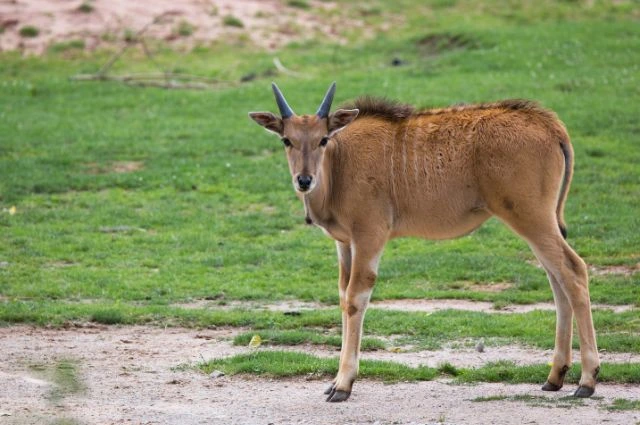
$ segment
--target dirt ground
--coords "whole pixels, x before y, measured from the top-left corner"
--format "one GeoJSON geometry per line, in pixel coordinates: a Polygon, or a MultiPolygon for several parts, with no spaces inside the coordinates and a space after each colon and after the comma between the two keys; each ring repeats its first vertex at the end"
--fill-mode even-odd
{"type": "MultiPolygon", "coordinates": [[[[454,385],[443,379],[430,382],[386,384],[364,380],[357,381],[351,398],[345,403],[334,404],[324,402],[323,391],[327,382],[300,378],[281,380],[243,376],[228,376],[213,378],[192,369],[177,367],[213,358],[246,352],[251,348],[232,346],[230,339],[238,330],[199,330],[175,328],[93,326],[65,329],[47,329],[24,326],[0,327],[0,424],[82,423],[89,424],[421,424],[437,423],[458,424],[540,424],[581,423],[635,424],[640,421],[640,411],[607,411],[615,398],[639,399],[638,387],[599,384],[595,398],[576,404],[573,399],[563,399],[575,389],[571,385],[557,393],[543,393],[537,385],[508,385],[500,384],[454,385]],[[74,365],[78,372],[77,385],[56,378],[50,371],[61,362],[74,365]],[[478,402],[472,399],[489,396],[535,396],[532,400],[512,399],[478,402]],[[65,385],[76,389],[65,390],[65,385]]],[[[508,346],[488,348],[483,354],[467,348],[412,353],[366,352],[363,357],[434,366],[446,360],[458,366],[478,366],[489,361],[508,359],[524,364],[549,360],[551,352],[508,346]]],[[[640,361],[639,355],[603,355],[603,361],[640,361]]],[[[334,348],[302,347],[304,351],[318,355],[337,356],[334,348]]]]}
{"type": "Polygon", "coordinates": [[[327,1],[309,1],[310,9],[289,6],[287,1],[266,0],[152,0],[0,0],[0,51],[17,50],[32,54],[40,54],[53,44],[72,41],[82,41],[87,49],[92,50],[98,47],[118,43],[147,26],[144,36],[178,46],[191,47],[198,44],[208,44],[217,40],[229,42],[249,42],[260,47],[273,50],[291,41],[302,41],[315,37],[324,37],[340,42],[339,28],[363,28],[362,22],[341,15],[336,3],[327,1]],[[26,36],[20,32],[25,26],[37,29],[37,35],[26,36]]]}

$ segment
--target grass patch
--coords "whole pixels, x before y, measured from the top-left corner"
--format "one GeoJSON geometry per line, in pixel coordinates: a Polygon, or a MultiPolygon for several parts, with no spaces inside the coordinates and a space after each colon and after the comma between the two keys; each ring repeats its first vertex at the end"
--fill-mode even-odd
{"type": "Polygon", "coordinates": [[[79,5],[77,9],[79,11],[83,13],[91,13],[94,11],[94,7],[91,1],[85,1],[79,5]]]}
{"type": "MultiPolygon", "coordinates": [[[[509,396],[497,395],[495,396],[478,397],[470,401],[477,402],[508,401],[517,402],[523,402],[527,405],[537,407],[570,408],[585,405],[585,400],[571,396],[562,397],[558,398],[554,397],[531,395],[521,395],[509,396]]],[[[596,397],[592,397],[593,400],[596,397]]]]}
{"type": "Polygon", "coordinates": [[[640,410],[640,400],[632,400],[617,398],[613,402],[607,409],[612,411],[631,410],[640,410]]]}
{"type": "Polygon", "coordinates": [[[460,370],[449,362],[446,362],[440,365],[439,365],[437,369],[441,374],[445,375],[449,375],[454,377],[459,375],[460,374],[460,370]]]}
{"type": "Polygon", "coordinates": [[[94,312],[90,316],[90,321],[93,322],[108,325],[120,324],[125,322],[124,314],[121,310],[113,309],[109,309],[105,310],[98,310],[94,312]]]}
{"type": "Polygon", "coordinates": [[[293,7],[306,10],[310,9],[310,4],[305,0],[288,0],[286,5],[293,7]]]}
{"type": "MultiPolygon", "coordinates": [[[[431,380],[441,376],[451,376],[454,371],[457,383],[500,382],[513,384],[522,383],[540,383],[545,381],[550,367],[543,365],[519,366],[511,362],[497,362],[477,368],[457,368],[452,365],[438,368],[412,367],[395,362],[362,360],[359,374],[361,378],[377,379],[385,381],[418,381],[431,380]]],[[[305,375],[330,376],[337,373],[338,359],[328,359],[301,353],[277,351],[257,351],[253,353],[212,360],[199,364],[198,368],[207,374],[218,369],[230,375],[239,374],[252,374],[276,377],[287,377],[305,375]]],[[[600,370],[606,371],[600,382],[640,384],[640,364],[604,364],[600,370]]],[[[579,365],[575,365],[567,378],[567,383],[578,383],[580,375],[579,365]]]]}
{"type": "Polygon", "coordinates": [[[226,26],[241,28],[245,27],[244,26],[244,23],[238,18],[232,15],[228,15],[223,18],[223,24],[226,26]]]}
{"type": "MultiPolygon", "coordinates": [[[[319,378],[332,376],[336,374],[338,365],[337,359],[326,359],[302,353],[275,351],[258,351],[254,353],[234,356],[228,358],[212,360],[198,365],[199,369],[206,373],[210,373],[214,370],[220,370],[230,375],[239,374],[252,374],[275,377],[288,377],[304,375],[311,375],[319,378]]],[[[359,376],[365,378],[376,379],[388,382],[433,380],[438,374],[436,369],[425,367],[409,367],[395,362],[364,360],[360,362],[359,376]]]]}
{"type": "Polygon", "coordinates": [[[84,40],[77,39],[79,40],[71,40],[69,41],[56,43],[49,47],[49,51],[53,53],[58,53],[67,51],[72,50],[82,50],[85,48],[85,44],[84,40]]]}
{"type": "Polygon", "coordinates": [[[20,28],[19,33],[20,36],[26,38],[34,38],[38,36],[40,32],[40,31],[37,27],[33,26],[25,26],[20,28]]]}
{"type": "MultiPolygon", "coordinates": [[[[322,327],[333,332],[340,327],[341,316],[338,309],[309,310],[297,316],[286,315],[282,312],[258,311],[235,309],[186,309],[157,305],[131,305],[124,303],[113,304],[97,302],[89,303],[9,301],[0,303],[0,323],[27,323],[60,325],[68,321],[92,321],[108,324],[152,324],[162,326],[181,326],[194,327],[225,326],[248,327],[258,331],[298,331],[303,330],[304,334],[289,333],[273,334],[276,339],[282,338],[293,342],[296,338],[303,341],[314,333],[322,335],[322,327]]],[[[481,338],[510,343],[517,343],[547,349],[554,348],[555,313],[548,311],[536,311],[520,314],[494,314],[449,310],[429,314],[392,311],[372,310],[367,313],[364,329],[367,335],[391,336],[406,344],[416,345],[421,348],[436,349],[451,341],[468,339],[475,340],[481,338]]],[[[599,348],[614,352],[640,352],[640,321],[636,320],[636,312],[615,313],[608,311],[595,311],[594,315],[595,325],[599,332],[599,348]]],[[[377,342],[371,341],[372,346],[378,346],[377,342]]],[[[577,348],[577,338],[573,345],[577,348]]]]}
{"type": "Polygon", "coordinates": [[[195,29],[195,27],[189,22],[185,20],[181,20],[176,30],[176,31],[179,36],[186,37],[190,36],[194,33],[195,29]]]}
{"type": "Polygon", "coordinates": [[[30,369],[40,375],[54,384],[47,396],[49,400],[55,403],[70,395],[82,393],[86,390],[86,386],[82,381],[79,375],[77,365],[74,361],[68,360],[62,360],[52,365],[50,364],[36,364],[30,365],[30,369]]]}
{"type": "MultiPolygon", "coordinates": [[[[549,365],[535,365],[517,366],[513,362],[505,361],[498,361],[476,369],[462,369],[457,376],[457,381],[462,383],[485,382],[501,382],[514,384],[536,382],[544,382],[549,372],[549,365]]],[[[598,378],[598,382],[625,383],[631,384],[640,383],[640,364],[636,363],[628,363],[624,364],[614,363],[606,363],[601,366],[601,372],[598,378]]],[[[580,364],[574,364],[565,377],[567,383],[578,383],[581,372],[580,364]]]]}

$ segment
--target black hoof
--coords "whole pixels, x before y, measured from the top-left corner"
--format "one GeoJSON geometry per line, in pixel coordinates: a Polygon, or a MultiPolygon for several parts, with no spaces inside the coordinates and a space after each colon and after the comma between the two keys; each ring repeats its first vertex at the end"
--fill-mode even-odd
{"type": "Polygon", "coordinates": [[[350,392],[348,392],[340,390],[336,390],[334,389],[329,395],[326,400],[326,401],[331,402],[341,402],[345,401],[349,398],[350,394],[350,392]]]}
{"type": "Polygon", "coordinates": [[[334,391],[335,385],[336,384],[332,383],[327,386],[328,387],[324,390],[324,394],[328,395],[330,394],[334,391]]]}
{"type": "Polygon", "coordinates": [[[561,389],[562,387],[562,385],[560,385],[554,384],[548,381],[541,387],[542,391],[557,391],[561,389]]]}
{"type": "Polygon", "coordinates": [[[593,388],[585,386],[579,386],[577,390],[575,391],[574,396],[574,397],[583,398],[587,398],[593,395],[595,391],[595,388],[593,388]]]}

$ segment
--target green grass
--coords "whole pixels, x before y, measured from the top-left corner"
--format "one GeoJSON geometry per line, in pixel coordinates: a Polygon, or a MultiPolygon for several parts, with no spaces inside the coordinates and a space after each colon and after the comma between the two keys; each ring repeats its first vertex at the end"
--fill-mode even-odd
{"type": "MultiPolygon", "coordinates": [[[[475,368],[456,368],[450,364],[437,369],[424,366],[412,367],[395,362],[385,361],[363,360],[360,363],[359,377],[390,382],[431,380],[443,375],[450,376],[455,369],[455,382],[460,383],[489,382],[500,382],[512,384],[545,382],[549,369],[549,365],[539,365],[519,366],[512,362],[498,362],[475,368]]],[[[302,353],[283,351],[266,351],[260,350],[253,353],[239,355],[206,361],[197,365],[199,369],[208,374],[215,370],[220,370],[229,375],[242,374],[251,374],[275,377],[287,377],[309,375],[317,377],[331,377],[337,372],[338,358],[324,358],[302,353]]],[[[624,364],[602,364],[599,381],[603,382],[636,384],[640,383],[640,364],[634,363],[624,364]]],[[[566,383],[576,384],[580,377],[580,365],[574,365],[567,375],[566,383]]]]}
{"type": "Polygon", "coordinates": [[[71,40],[69,41],[56,43],[49,47],[50,52],[56,53],[74,50],[82,50],[85,48],[85,44],[84,40],[71,40]]]}
{"type": "MultiPolygon", "coordinates": [[[[503,400],[517,402],[523,402],[531,406],[536,406],[553,408],[573,408],[577,406],[585,406],[585,399],[568,396],[558,398],[554,397],[531,395],[515,395],[513,396],[496,396],[478,397],[472,400],[474,402],[480,402],[503,401],[503,400]]],[[[597,399],[597,397],[592,397],[592,399],[597,399]]]]}
{"type": "MultiPolygon", "coordinates": [[[[244,310],[240,309],[185,309],[161,305],[142,306],[125,303],[118,304],[20,301],[16,302],[5,302],[0,312],[0,323],[28,323],[60,325],[70,321],[90,321],[106,324],[133,324],[138,323],[162,326],[181,326],[196,327],[219,326],[249,327],[255,330],[273,332],[263,334],[265,339],[284,344],[325,343],[332,345],[331,339],[321,335],[323,328],[334,333],[340,325],[340,315],[337,309],[318,310],[305,312],[298,316],[291,316],[278,312],[244,310]]],[[[365,320],[365,335],[375,337],[394,337],[402,344],[411,344],[422,349],[437,349],[447,343],[472,339],[487,338],[487,343],[496,344],[517,343],[545,349],[553,348],[555,313],[546,311],[536,311],[524,314],[493,314],[448,310],[431,314],[390,311],[370,310],[365,320]]],[[[594,315],[595,325],[598,330],[599,348],[614,352],[640,352],[640,323],[635,312],[615,313],[608,311],[596,311],[594,315]]],[[[383,345],[373,339],[366,343],[373,349],[383,345]]],[[[333,337],[333,344],[338,345],[337,337],[333,337]]],[[[573,347],[579,347],[575,337],[573,347]]],[[[241,340],[248,342],[247,335],[241,340]]]]}
{"type": "Polygon", "coordinates": [[[195,28],[190,22],[183,20],[178,24],[177,29],[177,31],[176,29],[178,35],[183,37],[187,37],[191,35],[192,35],[195,30],[195,28]]]}
{"type": "Polygon", "coordinates": [[[301,9],[310,9],[310,6],[307,0],[288,0],[286,5],[293,7],[301,9]]]}
{"type": "Polygon", "coordinates": [[[94,11],[94,7],[91,1],[85,1],[79,6],[78,6],[77,10],[83,13],[90,13],[94,11]]]}
{"type": "MultiPolygon", "coordinates": [[[[250,82],[209,91],[134,89],[116,83],[68,81],[71,74],[96,72],[112,54],[108,51],[82,52],[78,43],[54,46],[42,57],[0,52],[0,322],[60,325],[67,321],[92,321],[98,323],[246,327],[247,335],[265,331],[266,344],[338,344],[339,310],[308,311],[297,317],[262,311],[179,308],[172,304],[202,299],[279,301],[300,300],[337,305],[337,262],[333,242],[304,223],[303,208],[293,193],[282,145],[247,119],[247,111],[275,109],[269,82],[276,79],[293,108],[300,113],[314,111],[329,82],[337,79],[336,105],[362,94],[385,96],[422,106],[529,97],[556,111],[568,127],[575,149],[575,174],[566,210],[570,243],[591,266],[635,266],[640,260],[640,151],[637,147],[640,86],[640,9],[634,2],[534,2],[493,1],[381,2],[350,2],[341,5],[342,12],[366,25],[373,37],[350,25],[337,29],[345,44],[326,38],[290,44],[277,51],[277,58],[302,76],[274,75],[273,54],[242,43],[223,41],[185,53],[158,46],[156,60],[174,70],[234,82],[249,74],[257,76],[250,82]],[[392,30],[385,29],[391,17],[398,20],[392,30]],[[401,58],[403,66],[390,66],[393,58],[401,58]]],[[[553,300],[547,280],[526,244],[497,220],[491,220],[472,235],[452,241],[394,240],[386,246],[373,299],[429,298],[483,300],[502,306],[553,300]],[[497,283],[508,289],[486,291],[497,283]]],[[[554,313],[548,312],[508,315],[448,311],[435,314],[370,311],[364,327],[374,349],[384,336],[422,348],[436,349],[446,342],[483,338],[494,344],[515,342],[547,349],[553,346],[554,313]]],[[[601,310],[594,313],[599,346],[610,351],[640,353],[640,314],[637,310],[618,314],[601,310]]],[[[640,273],[593,275],[590,289],[593,303],[640,305],[640,273]]],[[[113,73],[141,73],[158,71],[139,49],[130,49],[112,68],[113,73]]]]}
{"type": "Polygon", "coordinates": [[[66,360],[62,360],[52,364],[31,364],[29,368],[37,374],[42,376],[53,383],[47,397],[47,399],[54,403],[59,403],[65,397],[75,394],[83,393],[86,389],[86,387],[78,373],[77,366],[74,361],[66,360]]]}
{"type": "Polygon", "coordinates": [[[40,31],[37,27],[29,25],[26,26],[22,27],[21,27],[19,31],[20,36],[26,38],[33,38],[38,36],[40,32],[40,31]]]}
{"type": "Polygon", "coordinates": [[[632,400],[617,398],[619,399],[615,399],[612,405],[607,408],[612,411],[627,410],[640,410],[640,400],[632,400]]]}
{"type": "MultiPolygon", "coordinates": [[[[302,353],[274,351],[257,351],[253,353],[235,356],[222,359],[208,361],[198,365],[199,369],[208,374],[215,370],[220,370],[229,375],[240,374],[252,374],[277,377],[288,377],[306,375],[318,377],[326,377],[334,375],[337,371],[337,359],[326,359],[302,353]]],[[[389,382],[406,381],[420,381],[431,380],[437,377],[438,373],[436,369],[427,367],[410,367],[397,363],[385,361],[369,361],[365,360],[360,362],[360,369],[359,373],[361,377],[381,380],[389,382]]]]}
{"type": "Polygon", "coordinates": [[[228,26],[242,28],[244,27],[244,23],[238,18],[232,15],[228,15],[223,18],[223,25],[228,26]]]}

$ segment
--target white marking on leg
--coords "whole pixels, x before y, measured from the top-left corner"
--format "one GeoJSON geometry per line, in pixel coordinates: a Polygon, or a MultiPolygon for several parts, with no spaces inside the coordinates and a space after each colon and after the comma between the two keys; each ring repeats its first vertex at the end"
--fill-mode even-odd
{"type": "Polygon", "coordinates": [[[370,270],[377,274],[380,260],[382,255],[382,251],[377,254],[370,260],[369,265],[370,270]]]}

